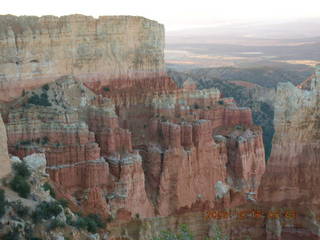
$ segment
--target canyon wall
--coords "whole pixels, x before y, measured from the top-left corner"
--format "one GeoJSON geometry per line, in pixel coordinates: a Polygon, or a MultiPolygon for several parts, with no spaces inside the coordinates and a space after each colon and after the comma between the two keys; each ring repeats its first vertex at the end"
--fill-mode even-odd
{"type": "Polygon", "coordinates": [[[291,222],[282,221],[277,224],[273,224],[273,232],[268,239],[319,239],[320,235],[319,218],[320,192],[317,190],[320,183],[319,170],[320,172],[320,107],[320,66],[317,66],[310,82],[310,90],[304,90],[296,87],[289,83],[280,83],[277,89],[275,105],[275,135],[273,139],[273,146],[271,156],[259,190],[259,201],[263,204],[269,206],[288,207],[293,208],[297,215],[295,221],[291,222]]]}
{"type": "MultiPolygon", "coordinates": [[[[168,93],[159,89],[155,91],[151,89],[147,98],[139,98],[140,92],[132,93],[132,100],[128,106],[109,98],[96,94],[75,78],[65,77],[43,87],[29,92],[11,103],[6,117],[9,151],[21,158],[35,152],[45,152],[47,160],[47,169],[51,179],[61,197],[67,198],[76,208],[83,208],[85,212],[97,212],[104,215],[121,216],[125,213],[130,218],[138,214],[141,218],[159,216],[166,216],[201,205],[211,208],[218,207],[218,200],[223,198],[223,205],[226,207],[239,202],[237,195],[242,195],[240,202],[246,202],[246,195],[249,191],[255,194],[265,167],[261,128],[253,126],[250,109],[237,107],[233,99],[221,99],[218,89],[196,90],[173,89],[168,93]],[[40,96],[41,102],[29,101],[40,96]]],[[[122,99],[121,90],[111,97],[122,99]]]]}
{"type": "Polygon", "coordinates": [[[97,18],[81,15],[73,15],[60,17],[48,16],[43,17],[2,15],[0,19],[0,101],[6,101],[18,97],[24,89],[29,89],[43,85],[65,75],[75,75],[79,80],[100,85],[105,85],[122,80],[122,88],[125,82],[146,78],[151,79],[164,75],[164,60],[163,56],[164,42],[164,27],[160,24],[142,17],[120,16],[105,16],[97,18]]]}
{"type": "MultiPolygon", "coordinates": [[[[186,84],[185,88],[178,88],[174,81],[165,75],[163,62],[164,32],[162,25],[140,17],[101,17],[97,19],[80,15],[73,15],[59,18],[51,16],[41,17],[24,17],[2,16],[1,35],[0,87],[2,100],[15,99],[7,103],[5,117],[9,152],[21,158],[35,152],[45,153],[47,161],[47,170],[58,197],[68,199],[72,210],[100,214],[105,217],[112,216],[115,224],[148,218],[167,217],[188,214],[192,223],[192,211],[200,211],[229,208],[254,202],[265,167],[265,155],[260,127],[253,125],[251,109],[238,107],[233,98],[222,98],[219,89],[196,90],[192,85],[186,84]]],[[[115,230],[111,237],[120,237],[115,230]]],[[[202,237],[208,232],[202,232],[202,237]]]]}
{"type": "Polygon", "coordinates": [[[2,118],[0,114],[0,165],[1,169],[0,174],[0,179],[8,175],[11,171],[11,166],[8,154],[7,142],[7,138],[5,126],[2,119],[2,118]]]}

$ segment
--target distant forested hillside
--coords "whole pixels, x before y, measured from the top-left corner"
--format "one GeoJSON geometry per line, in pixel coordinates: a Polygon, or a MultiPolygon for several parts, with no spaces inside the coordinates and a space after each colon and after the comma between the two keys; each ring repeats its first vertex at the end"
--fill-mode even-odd
{"type": "Polygon", "coordinates": [[[295,85],[300,83],[307,78],[313,73],[311,68],[292,69],[288,69],[268,67],[245,68],[223,67],[218,68],[205,68],[195,69],[188,71],[192,76],[201,79],[205,79],[207,80],[216,78],[221,80],[232,81],[245,81],[257,84],[263,87],[272,88],[276,87],[279,82],[291,82],[295,85]]]}

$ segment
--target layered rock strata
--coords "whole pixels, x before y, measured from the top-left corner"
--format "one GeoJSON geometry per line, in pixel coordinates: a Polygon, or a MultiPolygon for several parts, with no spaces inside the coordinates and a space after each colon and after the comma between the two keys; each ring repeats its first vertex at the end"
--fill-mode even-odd
{"type": "Polygon", "coordinates": [[[74,15],[60,17],[48,16],[43,17],[2,15],[0,21],[0,100],[5,101],[18,97],[24,89],[29,89],[43,85],[65,75],[74,75],[80,80],[85,82],[106,85],[112,82],[122,86],[125,81],[129,82],[142,79],[156,79],[164,75],[164,62],[163,58],[164,40],[164,27],[160,24],[142,17],[120,16],[103,16],[96,19],[90,16],[74,15]]]}
{"type": "MultiPolygon", "coordinates": [[[[24,96],[13,102],[7,118],[8,141],[10,152],[21,157],[36,152],[45,152],[47,159],[47,168],[51,178],[62,197],[70,199],[74,206],[101,213],[98,209],[104,209],[104,214],[117,215],[118,211],[126,211],[133,216],[137,214],[142,217],[167,216],[198,203],[214,208],[217,196],[221,196],[220,190],[216,190],[215,183],[220,182],[242,192],[254,191],[259,184],[259,177],[264,169],[264,151],[261,142],[261,129],[252,126],[251,113],[249,109],[238,108],[232,99],[220,99],[220,92],[215,89],[198,91],[192,90],[174,89],[170,92],[158,90],[153,92],[153,98],[147,98],[145,103],[133,101],[129,106],[113,104],[114,99],[104,98],[97,95],[72,77],[66,77],[32,92],[26,92],[24,96]],[[45,107],[31,99],[37,99],[36,95],[44,99],[45,107]]],[[[229,191],[222,193],[226,205],[231,204],[233,200],[229,191]]]]}
{"type": "Polygon", "coordinates": [[[265,168],[261,129],[252,124],[251,109],[239,108],[232,98],[222,98],[218,89],[195,90],[192,83],[180,90],[172,79],[163,74],[163,28],[161,24],[138,17],[101,17],[97,19],[80,15],[73,15],[59,18],[48,16],[39,18],[3,16],[1,22],[6,23],[0,30],[0,48],[2,52],[0,62],[2,101],[21,96],[8,104],[5,112],[9,150],[13,154],[22,157],[34,153],[44,153],[47,160],[47,169],[58,196],[68,199],[72,208],[87,213],[94,212],[105,216],[112,215],[120,222],[127,222],[133,219],[159,216],[166,217],[202,210],[228,208],[255,201],[255,195],[265,168]]]}
{"type": "Polygon", "coordinates": [[[2,118],[0,114],[0,164],[1,168],[0,175],[0,179],[8,175],[11,171],[11,166],[8,154],[7,141],[7,136],[5,126],[2,119],[2,118]]]}
{"type": "Polygon", "coordinates": [[[269,231],[269,239],[319,239],[319,204],[320,194],[317,190],[320,183],[320,178],[318,177],[320,157],[320,133],[319,128],[320,120],[319,116],[320,112],[319,106],[320,96],[320,66],[317,66],[315,73],[311,79],[310,90],[305,90],[297,88],[290,83],[282,83],[278,85],[275,107],[275,127],[276,133],[273,139],[273,147],[271,156],[259,190],[259,199],[262,203],[273,206],[289,207],[294,209],[297,216],[293,222],[288,222],[270,223],[269,231]],[[276,232],[272,234],[272,230],[276,232]]]}

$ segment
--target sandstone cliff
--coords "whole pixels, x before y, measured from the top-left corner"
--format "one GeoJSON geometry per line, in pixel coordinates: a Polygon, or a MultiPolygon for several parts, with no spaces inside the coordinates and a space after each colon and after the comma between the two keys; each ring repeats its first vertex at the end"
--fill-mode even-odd
{"type": "MultiPolygon", "coordinates": [[[[311,79],[310,90],[304,90],[297,88],[290,83],[282,83],[278,85],[275,107],[275,127],[276,133],[273,140],[273,147],[271,157],[268,163],[266,172],[263,177],[261,187],[259,191],[259,201],[270,206],[292,207],[298,215],[294,222],[282,222],[278,227],[277,235],[271,233],[268,239],[296,239],[293,237],[300,237],[300,239],[317,239],[320,237],[319,230],[319,201],[320,197],[318,189],[320,182],[319,176],[320,146],[320,131],[319,126],[320,120],[319,116],[320,112],[319,106],[320,96],[320,66],[317,66],[315,73],[311,79]]],[[[274,231],[277,224],[273,224],[274,231]]]]}
{"type": "Polygon", "coordinates": [[[4,124],[0,114],[0,164],[1,168],[0,175],[0,179],[9,174],[11,170],[10,160],[9,159],[7,145],[7,136],[4,124]]]}
{"type": "Polygon", "coordinates": [[[23,89],[29,89],[43,85],[65,75],[73,75],[82,81],[107,85],[112,81],[141,79],[146,78],[156,78],[163,75],[164,69],[163,51],[164,47],[164,27],[156,22],[141,17],[119,16],[107,16],[96,18],[80,15],[73,15],[60,17],[48,16],[38,17],[24,16],[18,17],[4,14],[0,19],[0,100],[4,101],[20,96],[23,89]]]}

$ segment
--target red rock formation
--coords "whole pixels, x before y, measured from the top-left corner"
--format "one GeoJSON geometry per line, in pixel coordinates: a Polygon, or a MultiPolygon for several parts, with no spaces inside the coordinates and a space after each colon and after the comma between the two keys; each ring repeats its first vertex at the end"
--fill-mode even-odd
{"type": "Polygon", "coordinates": [[[245,131],[236,138],[229,140],[223,137],[226,140],[216,144],[212,137],[212,125],[210,120],[202,120],[192,123],[186,123],[176,124],[168,122],[163,122],[152,119],[150,125],[149,130],[152,141],[143,154],[147,180],[147,191],[154,204],[158,206],[160,215],[169,215],[181,208],[188,206],[189,207],[197,201],[209,202],[209,206],[215,206],[216,196],[215,184],[219,181],[226,182],[228,174],[234,180],[231,184],[243,191],[256,191],[265,168],[264,155],[264,149],[262,141],[262,132],[260,128],[245,131]],[[241,181],[241,187],[238,185],[241,181]],[[226,166],[230,167],[228,170],[226,166]]]}
{"type": "Polygon", "coordinates": [[[317,190],[320,183],[318,175],[319,169],[320,154],[319,135],[319,92],[320,72],[318,67],[312,79],[310,86],[310,91],[297,88],[289,83],[281,83],[277,89],[277,95],[275,105],[275,135],[273,139],[273,147],[270,159],[268,162],[266,171],[262,179],[261,186],[259,190],[259,197],[260,203],[270,207],[292,208],[298,216],[289,224],[287,220],[276,223],[272,220],[267,227],[268,239],[320,239],[318,220],[319,221],[320,192],[317,190]],[[271,234],[275,232],[278,234],[271,234]]]}
{"type": "Polygon", "coordinates": [[[100,188],[98,187],[93,187],[95,188],[90,188],[88,193],[87,195],[87,199],[84,201],[83,206],[84,213],[91,213],[93,212],[98,213],[103,217],[109,216],[108,215],[108,207],[102,192],[100,188]]]}
{"type": "Polygon", "coordinates": [[[138,214],[142,217],[150,217],[154,216],[154,210],[146,194],[145,187],[145,176],[143,171],[141,159],[140,155],[137,152],[133,154],[128,154],[119,159],[107,159],[110,163],[110,171],[114,176],[112,194],[109,195],[109,203],[112,210],[114,211],[118,209],[126,209],[134,215],[138,214]]]}
{"type": "MultiPolygon", "coordinates": [[[[106,216],[110,214],[124,221],[129,221],[138,216],[142,219],[148,217],[167,216],[212,208],[217,209],[234,206],[255,200],[245,198],[246,193],[256,191],[265,168],[261,129],[252,125],[251,109],[237,107],[233,99],[222,97],[218,89],[195,90],[192,84],[183,89],[178,89],[176,84],[163,74],[163,59],[157,60],[163,53],[161,26],[156,23],[134,18],[138,27],[131,26],[134,30],[133,36],[141,35],[144,43],[152,43],[154,54],[140,56],[141,52],[145,52],[144,45],[138,48],[122,41],[123,29],[119,29],[121,50],[115,47],[115,52],[110,59],[102,54],[103,61],[94,54],[92,68],[88,66],[87,58],[76,57],[71,68],[68,57],[64,65],[66,71],[58,71],[55,77],[71,72],[78,78],[64,77],[43,88],[24,93],[22,97],[12,102],[7,119],[9,151],[21,157],[30,152],[45,152],[47,159],[47,169],[59,195],[68,199],[74,209],[83,209],[85,213],[95,212],[106,216]],[[35,96],[45,96],[48,102],[47,106],[32,106],[29,99],[35,96]],[[116,66],[112,64],[114,58],[129,58],[116,66]],[[150,32],[150,38],[144,38],[145,31],[150,32]],[[153,32],[160,31],[160,37],[153,32]],[[97,73],[91,71],[98,68],[97,73]]],[[[56,23],[64,22],[71,27],[71,33],[82,33],[77,27],[79,23],[89,21],[84,30],[96,22],[98,39],[92,40],[92,31],[87,34],[94,43],[94,50],[101,50],[98,44],[104,44],[106,30],[118,31],[111,27],[104,18],[97,20],[82,16],[72,16],[59,19],[48,19],[48,26],[54,25],[57,29],[56,23]]],[[[92,50],[82,43],[74,47],[77,53],[89,54],[92,50]]],[[[32,76],[19,90],[37,85],[32,76]]],[[[123,27],[128,19],[109,18],[123,27]]],[[[68,45],[70,39],[62,32],[63,42],[68,45]]],[[[43,81],[52,81],[53,76],[46,76],[43,81]]],[[[57,50],[61,51],[63,44],[59,42],[57,50]]],[[[54,69],[60,69],[60,64],[55,64],[54,69]]],[[[33,44],[29,44],[26,49],[34,48],[33,44]]],[[[18,35],[19,40],[26,37],[18,35]]],[[[27,77],[23,71],[22,76],[27,77]]]]}
{"type": "Polygon", "coordinates": [[[228,155],[229,163],[228,167],[229,175],[232,178],[233,184],[243,191],[250,192],[255,195],[260,184],[261,178],[265,171],[265,155],[262,137],[262,130],[259,128],[254,132],[248,129],[241,134],[236,132],[230,135],[231,138],[228,142],[228,155]]]}

